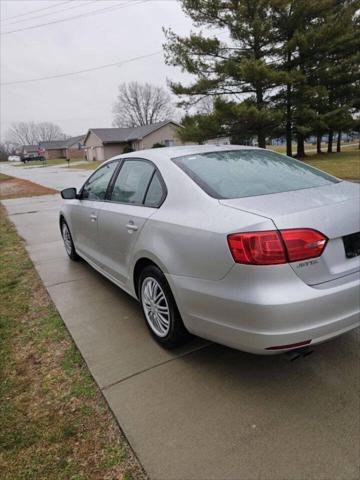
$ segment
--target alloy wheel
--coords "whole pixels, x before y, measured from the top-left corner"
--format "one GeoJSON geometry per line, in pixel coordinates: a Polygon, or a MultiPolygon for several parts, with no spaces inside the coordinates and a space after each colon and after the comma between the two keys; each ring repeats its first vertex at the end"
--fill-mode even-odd
{"type": "Polygon", "coordinates": [[[62,232],[65,249],[69,256],[70,255],[72,254],[72,241],[70,233],[67,225],[65,224],[67,223],[63,223],[62,228],[62,232]]]}
{"type": "Polygon", "coordinates": [[[170,312],[168,302],[162,288],[156,279],[152,277],[148,277],[144,279],[141,288],[141,298],[145,316],[150,327],[155,334],[160,337],[164,337],[169,333],[170,325],[170,312]]]}

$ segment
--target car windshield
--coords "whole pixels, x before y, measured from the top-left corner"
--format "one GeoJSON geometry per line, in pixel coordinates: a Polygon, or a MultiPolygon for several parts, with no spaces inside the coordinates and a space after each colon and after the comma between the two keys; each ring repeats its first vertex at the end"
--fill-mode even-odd
{"type": "Polygon", "coordinates": [[[323,186],[338,182],[339,180],[302,162],[274,152],[259,149],[250,150],[238,150],[223,151],[186,155],[172,160],[191,177],[203,190],[213,197],[218,198],[237,198],[270,194],[323,186]]]}

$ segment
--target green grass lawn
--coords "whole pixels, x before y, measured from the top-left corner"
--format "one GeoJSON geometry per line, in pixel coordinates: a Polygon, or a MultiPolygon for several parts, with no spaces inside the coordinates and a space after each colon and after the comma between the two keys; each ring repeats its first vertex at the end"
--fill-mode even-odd
{"type": "Polygon", "coordinates": [[[74,169],[91,170],[95,170],[95,169],[104,162],[96,161],[90,161],[92,162],[87,161],[78,165],[75,165],[71,166],[71,163],[69,168],[74,169]]]}
{"type": "MultiPolygon", "coordinates": [[[[339,178],[360,180],[360,151],[358,147],[350,146],[345,144],[342,148],[342,152],[316,154],[315,152],[309,152],[305,158],[302,161],[331,174],[339,178]]],[[[286,147],[281,147],[284,151],[281,151],[280,147],[269,147],[267,148],[281,153],[285,153],[286,147]]]]}
{"type": "Polygon", "coordinates": [[[310,156],[304,159],[305,162],[313,166],[340,178],[345,179],[360,180],[360,149],[349,149],[339,153],[315,155],[310,156]]]}
{"type": "Polygon", "coordinates": [[[146,478],[139,464],[118,427],[111,413],[43,285],[28,256],[23,243],[12,224],[7,218],[4,208],[0,204],[0,292],[1,296],[0,337],[0,473],[1,479],[32,480],[38,479],[55,480],[116,479],[121,480],[137,479],[142,480],[146,478]]]}
{"type": "Polygon", "coordinates": [[[13,166],[20,167],[24,167],[25,164],[25,167],[38,166],[42,166],[44,167],[51,166],[66,165],[67,163],[66,159],[62,158],[60,159],[53,159],[42,161],[31,161],[27,162],[24,164],[23,162],[19,162],[15,165],[13,166]]]}
{"type": "MultiPolygon", "coordinates": [[[[267,148],[276,152],[281,153],[286,153],[286,145],[276,146],[268,145],[267,148]]],[[[305,151],[309,151],[309,154],[315,154],[316,152],[316,144],[305,143],[305,151]]],[[[343,142],[342,144],[342,148],[348,149],[354,149],[354,143],[357,143],[355,142],[347,143],[343,142]]],[[[327,147],[327,143],[322,143],[322,149],[325,154],[327,147]]],[[[293,143],[293,154],[296,153],[296,145],[297,144],[293,143]]],[[[336,144],[335,142],[334,147],[336,150],[336,144]]]]}
{"type": "Polygon", "coordinates": [[[11,177],[5,174],[1,173],[0,174],[0,182],[3,181],[9,180],[13,178],[14,177],[11,177]]]}
{"type": "MultiPolygon", "coordinates": [[[[272,150],[279,153],[286,153],[286,145],[278,145],[280,146],[272,145],[267,145],[266,149],[272,150]]],[[[316,145],[310,144],[305,144],[305,150],[310,150],[315,149],[316,151],[316,145]]],[[[293,149],[293,153],[296,152],[296,145],[294,142],[292,147],[293,149]]],[[[323,144],[323,148],[325,148],[325,144],[323,144]]]]}

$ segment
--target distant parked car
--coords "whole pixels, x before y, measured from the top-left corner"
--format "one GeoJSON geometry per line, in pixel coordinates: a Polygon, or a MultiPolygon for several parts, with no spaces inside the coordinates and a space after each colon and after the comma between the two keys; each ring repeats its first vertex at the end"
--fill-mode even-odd
{"type": "Polygon", "coordinates": [[[166,148],[138,151],[113,158],[99,167],[89,178],[79,192],[72,188],[60,192],[66,201],[60,212],[60,226],[67,254],[74,260],[80,256],[106,277],[140,301],[147,324],[154,338],[165,347],[170,348],[184,342],[187,332],[242,350],[264,354],[282,352],[322,342],[359,326],[360,246],[360,185],[338,179],[297,160],[263,149],[228,145],[219,147],[209,145],[166,148]]]}
{"type": "Polygon", "coordinates": [[[21,160],[21,157],[17,155],[11,155],[8,157],[8,161],[11,162],[16,162],[21,160]]]}
{"type": "Polygon", "coordinates": [[[31,161],[45,161],[45,157],[36,153],[29,153],[21,158],[21,161],[24,163],[31,161]]]}

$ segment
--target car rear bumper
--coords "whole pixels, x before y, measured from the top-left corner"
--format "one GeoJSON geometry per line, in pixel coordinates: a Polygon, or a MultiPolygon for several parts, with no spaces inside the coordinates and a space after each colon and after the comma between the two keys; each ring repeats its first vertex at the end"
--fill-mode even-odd
{"type": "Polygon", "coordinates": [[[334,282],[329,282],[318,287],[309,286],[296,276],[289,265],[283,265],[268,267],[256,267],[244,265],[236,265],[221,281],[210,281],[197,278],[171,275],[167,276],[184,322],[189,331],[202,337],[238,349],[254,353],[263,354],[279,353],[291,349],[290,347],[276,350],[268,350],[272,347],[290,345],[311,340],[310,345],[322,342],[346,332],[360,325],[360,274],[356,273],[334,282]]]}

